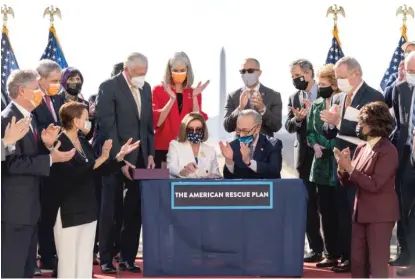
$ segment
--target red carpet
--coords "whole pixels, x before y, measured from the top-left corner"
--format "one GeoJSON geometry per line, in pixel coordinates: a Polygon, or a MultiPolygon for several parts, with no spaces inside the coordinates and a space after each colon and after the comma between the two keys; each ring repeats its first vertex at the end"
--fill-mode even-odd
{"type": "MultiPolygon", "coordinates": [[[[328,269],[315,268],[315,264],[304,264],[304,271],[303,278],[350,278],[350,273],[342,274],[335,273],[328,269]]],[[[136,274],[122,271],[117,274],[109,275],[102,274],[99,266],[94,266],[94,277],[97,278],[142,278],[142,273],[136,274]]],[[[389,272],[389,278],[397,278],[396,273],[396,268],[390,267],[389,272]]],[[[137,264],[142,268],[142,259],[137,260],[137,264]]],[[[44,278],[50,278],[50,274],[46,272],[44,278]]],[[[404,277],[398,277],[401,278],[406,278],[404,277]]],[[[36,277],[39,278],[41,277],[36,277]]],[[[411,277],[406,277],[409,278],[411,277]]]]}

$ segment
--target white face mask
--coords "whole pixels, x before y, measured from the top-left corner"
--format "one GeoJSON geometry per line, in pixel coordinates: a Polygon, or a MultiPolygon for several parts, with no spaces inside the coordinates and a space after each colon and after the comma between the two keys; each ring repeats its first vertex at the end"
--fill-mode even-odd
{"type": "Polygon", "coordinates": [[[415,86],[415,74],[413,73],[406,73],[406,80],[408,84],[413,85],[415,86]]]}
{"type": "Polygon", "coordinates": [[[90,130],[92,126],[91,122],[87,120],[88,121],[85,121],[84,125],[84,129],[89,130],[90,130]]]}
{"type": "Polygon", "coordinates": [[[349,93],[352,89],[352,87],[349,82],[348,79],[337,79],[338,88],[343,92],[345,93],[349,93]]]}
{"type": "Polygon", "coordinates": [[[141,76],[137,77],[132,77],[131,82],[133,85],[140,89],[144,86],[145,80],[145,76],[141,76]]]}

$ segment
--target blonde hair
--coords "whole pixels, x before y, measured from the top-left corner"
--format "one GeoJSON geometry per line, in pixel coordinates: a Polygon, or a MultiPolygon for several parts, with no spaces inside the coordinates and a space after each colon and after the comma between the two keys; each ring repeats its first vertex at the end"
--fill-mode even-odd
{"type": "Polygon", "coordinates": [[[321,67],[318,71],[317,76],[319,79],[322,78],[328,79],[331,86],[333,86],[337,88],[338,89],[334,90],[335,93],[339,93],[340,91],[340,89],[338,87],[337,80],[335,76],[334,65],[332,64],[325,64],[325,65],[321,67]]]}
{"type": "Polygon", "coordinates": [[[202,124],[203,136],[201,140],[201,142],[203,142],[207,141],[208,137],[208,131],[207,127],[206,122],[201,114],[196,112],[191,112],[184,117],[180,125],[179,132],[177,140],[180,142],[186,142],[187,140],[187,128],[189,124],[193,121],[197,120],[201,122],[202,124]]]}

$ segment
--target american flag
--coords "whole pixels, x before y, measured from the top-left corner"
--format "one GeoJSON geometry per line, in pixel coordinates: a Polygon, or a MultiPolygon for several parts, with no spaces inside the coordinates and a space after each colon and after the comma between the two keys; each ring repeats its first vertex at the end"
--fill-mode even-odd
{"type": "Polygon", "coordinates": [[[41,61],[43,59],[49,59],[54,61],[59,64],[62,68],[67,68],[68,66],[67,62],[65,58],[61,47],[58,40],[55,28],[54,27],[50,27],[49,32],[48,43],[44,52],[41,57],[41,61]]]}
{"type": "Polygon", "coordinates": [[[336,37],[337,36],[333,36],[332,41],[332,43],[326,59],[326,64],[335,64],[340,58],[344,57],[344,55],[340,45],[336,37]]]}
{"type": "Polygon", "coordinates": [[[405,37],[401,35],[397,48],[396,48],[391,60],[388,68],[385,73],[380,84],[383,91],[385,88],[389,80],[390,76],[398,71],[399,66],[400,62],[404,59],[404,51],[402,50],[402,46],[406,41],[405,37]]]}
{"type": "Polygon", "coordinates": [[[1,89],[2,99],[5,98],[8,102],[7,89],[7,80],[10,74],[13,70],[19,69],[19,67],[12,48],[10,42],[8,35],[8,31],[6,27],[3,27],[2,33],[1,44],[1,66],[2,70],[1,79],[1,89]]]}

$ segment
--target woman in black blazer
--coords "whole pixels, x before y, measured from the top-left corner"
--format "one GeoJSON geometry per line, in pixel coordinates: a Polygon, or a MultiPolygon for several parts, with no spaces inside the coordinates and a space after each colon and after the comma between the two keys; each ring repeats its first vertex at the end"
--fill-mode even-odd
{"type": "Polygon", "coordinates": [[[77,102],[69,102],[62,106],[59,113],[63,129],[57,140],[56,148],[63,150],[77,149],[75,155],[70,161],[60,164],[54,164],[51,169],[51,174],[57,183],[56,199],[59,206],[59,209],[54,227],[55,242],[58,256],[58,278],[90,278],[92,274],[93,260],[92,252],[94,243],[98,212],[94,181],[95,176],[116,171],[126,164],[123,160],[125,155],[138,147],[139,142],[131,144],[132,138],[123,146],[115,158],[107,162],[112,145],[112,141],[108,140],[104,143],[101,156],[96,158],[92,147],[88,141],[77,132],[86,125],[88,118],[88,112],[85,104],[77,102]]]}

